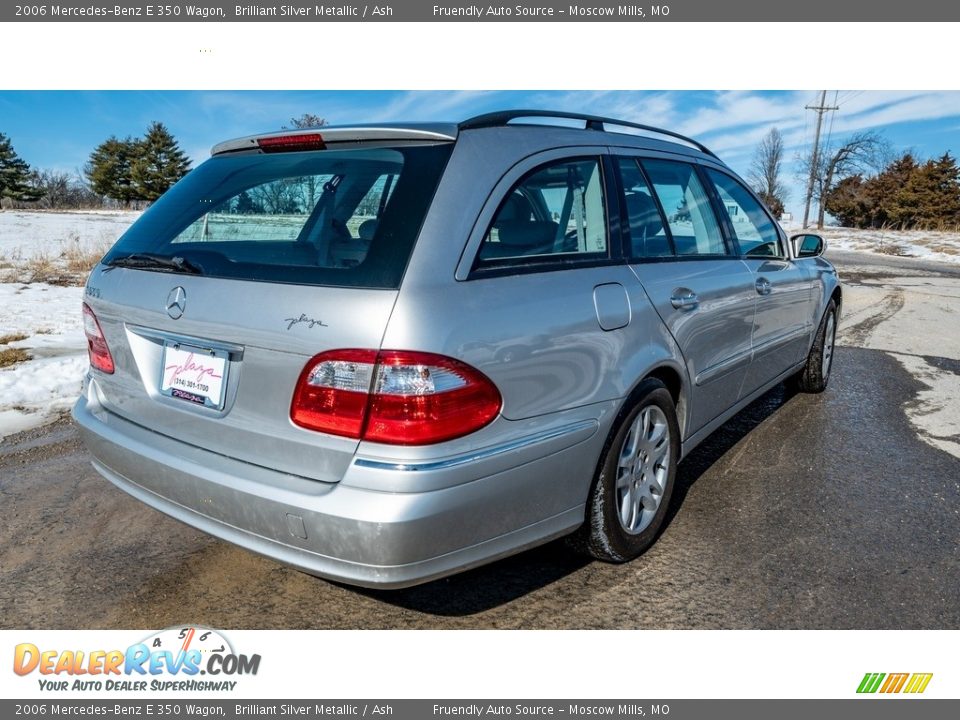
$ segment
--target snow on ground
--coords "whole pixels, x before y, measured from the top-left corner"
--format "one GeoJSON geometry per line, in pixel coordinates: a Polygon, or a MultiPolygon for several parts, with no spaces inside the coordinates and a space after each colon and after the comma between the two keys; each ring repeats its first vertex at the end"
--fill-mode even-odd
{"type": "Polygon", "coordinates": [[[82,378],[87,368],[86,342],[82,327],[81,305],[83,294],[83,287],[62,287],[37,284],[0,283],[0,335],[25,334],[28,338],[9,343],[3,347],[20,347],[30,354],[31,360],[0,369],[0,437],[43,424],[56,414],[70,407],[80,391],[82,378]]]}
{"type": "MultiPolygon", "coordinates": [[[[876,253],[891,256],[909,257],[938,262],[960,264],[960,232],[927,231],[917,230],[888,230],[856,229],[837,227],[827,227],[819,231],[812,228],[807,231],[822,235],[826,239],[828,249],[876,253]]],[[[785,227],[789,235],[803,233],[799,226],[785,227]]]]}
{"type": "Polygon", "coordinates": [[[140,216],[141,212],[102,210],[96,211],[46,212],[9,210],[0,212],[0,261],[9,262],[34,257],[41,254],[57,257],[71,244],[87,248],[107,248],[140,216]]]}
{"type": "MultiPolygon", "coordinates": [[[[0,348],[23,348],[32,359],[0,369],[0,437],[40,425],[71,406],[80,391],[82,378],[87,369],[86,342],[82,328],[81,306],[84,288],[77,286],[56,286],[43,283],[0,282],[0,337],[23,334],[25,339],[8,342],[0,348]]],[[[54,265],[65,264],[65,253],[70,250],[104,251],[140,216],[139,212],[114,211],[39,212],[33,211],[2,211],[0,215],[0,278],[12,279],[18,269],[38,257],[49,258],[54,265]]],[[[81,283],[84,270],[70,276],[81,283]]]]}

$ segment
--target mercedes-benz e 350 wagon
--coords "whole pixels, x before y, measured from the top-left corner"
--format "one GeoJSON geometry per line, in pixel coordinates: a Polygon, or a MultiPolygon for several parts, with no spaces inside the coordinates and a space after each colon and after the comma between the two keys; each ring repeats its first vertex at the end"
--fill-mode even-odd
{"type": "Polygon", "coordinates": [[[183,522],[316,575],[364,586],[403,587],[450,574],[562,536],[603,561],[629,561],[651,545],[663,523],[680,458],[751,400],[785,379],[806,391],[821,392],[829,379],[841,296],[835,269],[821,257],[824,242],[814,234],[788,238],[749,188],[703,145],[669,131],[584,115],[515,110],[448,124],[328,127],[247,137],[216,145],[210,158],[164,195],[122,236],[88,278],[83,311],[91,367],[74,413],[97,470],[124,491],[183,522]]]}

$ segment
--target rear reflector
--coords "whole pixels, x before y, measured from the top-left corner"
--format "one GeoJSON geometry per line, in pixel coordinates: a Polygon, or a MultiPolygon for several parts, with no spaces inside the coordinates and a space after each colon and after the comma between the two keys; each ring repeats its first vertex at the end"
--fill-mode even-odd
{"type": "Polygon", "coordinates": [[[257,139],[258,146],[264,153],[301,151],[312,150],[323,150],[326,146],[320,133],[304,133],[301,134],[265,137],[257,139]]]}
{"type": "Polygon", "coordinates": [[[435,354],[401,351],[337,350],[317,355],[309,361],[300,376],[291,407],[291,420],[301,427],[347,437],[397,445],[420,445],[440,442],[464,436],[485,426],[495,418],[501,407],[500,394],[491,381],[477,370],[459,361],[435,354]]]}
{"type": "Polygon", "coordinates": [[[84,329],[88,344],[88,355],[91,366],[104,373],[111,374],[115,371],[114,363],[106,341],[94,312],[87,304],[82,304],[84,329]]]}

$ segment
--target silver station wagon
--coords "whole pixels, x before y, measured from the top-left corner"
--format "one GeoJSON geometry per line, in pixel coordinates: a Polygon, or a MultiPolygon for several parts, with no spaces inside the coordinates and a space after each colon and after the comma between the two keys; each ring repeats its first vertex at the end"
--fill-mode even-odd
{"type": "Polygon", "coordinates": [[[788,380],[807,392],[823,391],[830,373],[841,295],[835,269],[821,257],[824,241],[812,234],[789,239],[750,189],[706,147],[671,131],[587,115],[511,110],[458,123],[336,127],[265,134],[221,143],[207,160],[156,202],[107,254],[89,277],[83,310],[91,367],[73,414],[99,472],[118,487],[160,511],[218,537],[322,577],[364,586],[401,587],[425,582],[570,534],[575,545],[603,561],[629,561],[651,545],[663,525],[679,460],[722,423],[773,385],[788,380]]]}

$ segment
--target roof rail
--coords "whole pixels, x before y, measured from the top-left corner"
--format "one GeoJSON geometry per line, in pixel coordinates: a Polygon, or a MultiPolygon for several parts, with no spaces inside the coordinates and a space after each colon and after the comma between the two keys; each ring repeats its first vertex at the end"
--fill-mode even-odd
{"type": "Polygon", "coordinates": [[[509,124],[511,120],[522,118],[551,118],[581,120],[585,121],[585,129],[591,130],[606,131],[608,125],[632,128],[677,139],[689,144],[708,155],[717,157],[712,151],[700,142],[676,132],[656,127],[632,122],[588,114],[558,111],[540,110],[520,110],[500,111],[479,115],[459,123],[459,129],[464,130],[503,126],[509,124]]]}

